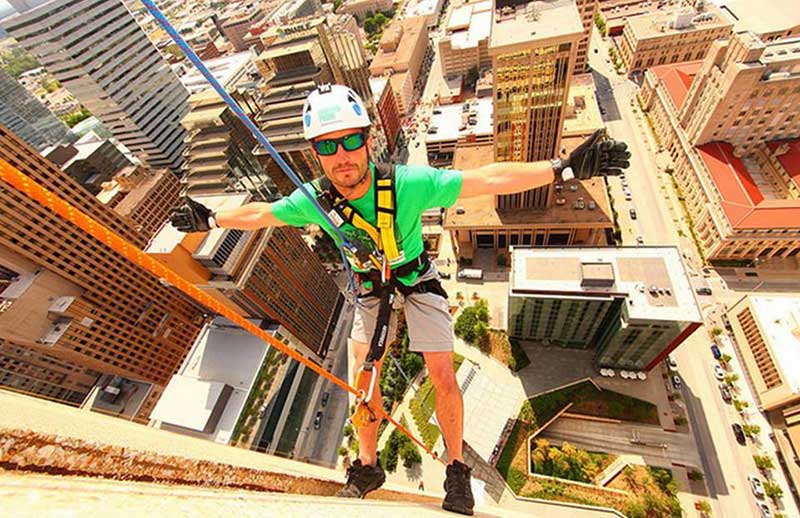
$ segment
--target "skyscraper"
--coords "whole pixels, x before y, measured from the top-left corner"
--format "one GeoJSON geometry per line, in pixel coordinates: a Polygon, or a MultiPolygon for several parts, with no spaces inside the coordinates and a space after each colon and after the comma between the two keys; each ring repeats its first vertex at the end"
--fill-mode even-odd
{"type": "MultiPolygon", "coordinates": [[[[203,309],[175,290],[162,284],[149,273],[113,252],[103,244],[54,213],[0,181],[0,264],[10,280],[0,294],[0,339],[10,344],[30,348],[84,367],[155,384],[152,396],[142,407],[141,413],[147,416],[164,385],[180,364],[200,329],[203,319],[203,309]]],[[[0,157],[46,188],[139,247],[143,247],[147,239],[130,224],[5,128],[0,125],[0,157]]]]}
{"type": "MultiPolygon", "coordinates": [[[[544,2],[528,2],[517,0],[496,0],[489,49],[492,59],[494,79],[494,125],[495,161],[533,161],[554,158],[558,153],[571,72],[576,58],[578,40],[583,36],[583,28],[574,0],[552,0],[544,2]]],[[[545,186],[537,189],[511,195],[497,196],[497,204],[499,209],[544,208],[549,204],[550,186],[545,186]]]]}
{"type": "Polygon", "coordinates": [[[2,26],[79,100],[122,143],[150,168],[169,168],[176,173],[180,171],[185,132],[179,122],[188,110],[188,93],[174,74],[166,61],[145,34],[121,0],[103,0],[96,2],[73,2],[66,0],[12,0],[19,14],[3,19],[2,26]]]}
{"type": "Polygon", "coordinates": [[[68,135],[69,131],[65,124],[53,115],[38,99],[32,95],[4,70],[0,67],[0,122],[7,127],[30,145],[40,151],[45,148],[57,144],[68,135]]]}

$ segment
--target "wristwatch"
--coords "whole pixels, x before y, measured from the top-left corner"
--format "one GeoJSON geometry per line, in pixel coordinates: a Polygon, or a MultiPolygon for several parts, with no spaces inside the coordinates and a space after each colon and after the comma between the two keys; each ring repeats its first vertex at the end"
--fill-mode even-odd
{"type": "Polygon", "coordinates": [[[553,170],[555,175],[560,175],[562,181],[569,181],[575,178],[574,174],[571,167],[565,167],[562,158],[555,158],[550,160],[551,164],[553,170]]]}

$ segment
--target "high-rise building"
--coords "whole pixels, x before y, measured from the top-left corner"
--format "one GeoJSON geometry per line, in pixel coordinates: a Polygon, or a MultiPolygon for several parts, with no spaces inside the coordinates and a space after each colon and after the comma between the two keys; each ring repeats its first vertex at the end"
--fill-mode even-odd
{"type": "Polygon", "coordinates": [[[599,5],[598,0],[576,0],[576,6],[580,15],[583,28],[583,35],[579,42],[575,64],[573,71],[574,74],[580,74],[587,71],[588,61],[588,53],[591,40],[591,35],[595,25],[595,16],[599,9],[599,5]]]}
{"type": "Polygon", "coordinates": [[[797,180],[800,176],[800,144],[792,135],[800,135],[800,79],[789,71],[800,65],[800,39],[793,38],[764,43],[751,33],[735,33],[729,42],[716,42],[705,61],[658,66],[646,71],[641,92],[644,107],[673,163],[673,174],[683,196],[700,245],[706,258],[714,260],[746,260],[793,257],[800,254],[800,193],[797,180]]]}
{"type": "Polygon", "coordinates": [[[145,235],[148,240],[154,236],[168,218],[171,212],[180,202],[181,183],[177,176],[165,169],[155,171],[139,166],[130,166],[117,173],[111,181],[103,184],[101,192],[96,196],[100,201],[131,222],[131,225],[145,235]]]}
{"type": "MultiPolygon", "coordinates": [[[[0,188],[0,248],[3,252],[2,267],[14,273],[15,280],[0,293],[0,337],[8,344],[30,348],[83,367],[154,384],[152,395],[142,407],[143,415],[148,415],[161,389],[181,362],[199,330],[203,320],[203,309],[175,290],[162,284],[154,277],[48,209],[4,184],[0,188]]],[[[144,246],[147,238],[77,183],[4,128],[0,126],[0,157],[49,190],[138,247],[144,246]]]]}
{"type": "Polygon", "coordinates": [[[66,125],[57,118],[35,97],[30,93],[2,68],[0,68],[0,123],[7,127],[30,145],[40,151],[48,146],[55,145],[67,138],[69,131],[66,125]]]}
{"type": "Polygon", "coordinates": [[[733,24],[718,7],[708,2],[701,12],[691,7],[682,7],[669,12],[659,11],[628,18],[624,29],[620,47],[620,56],[627,72],[638,72],[653,66],[704,59],[715,40],[728,38],[732,32],[733,24]]]}
{"type": "Polygon", "coordinates": [[[701,325],[703,318],[677,247],[636,247],[622,248],[513,249],[512,256],[508,319],[509,337],[563,347],[595,350],[596,366],[637,371],[652,369],[701,325]]]}
{"type": "MultiPolygon", "coordinates": [[[[295,228],[287,227],[271,227],[254,231],[214,229],[205,234],[183,234],[167,223],[149,244],[146,252],[171,267],[200,288],[246,317],[277,322],[287,329],[298,341],[304,354],[318,361],[326,356],[332,331],[336,324],[343,301],[337,286],[295,228]]],[[[252,198],[246,193],[194,197],[213,210],[236,208],[252,198]]]]}
{"type": "Polygon", "coordinates": [[[744,150],[751,150],[764,141],[800,136],[800,74],[796,73],[800,65],[800,37],[764,43],[750,32],[738,32],[726,41],[716,41],[699,70],[680,110],[680,123],[695,146],[715,141],[725,141],[744,150]]]}
{"type": "MultiPolygon", "coordinates": [[[[187,131],[183,182],[185,193],[190,195],[250,191],[259,199],[271,200],[278,196],[277,188],[264,171],[253,151],[256,146],[256,140],[245,126],[214,90],[206,90],[190,97],[189,102],[191,110],[183,119],[181,123],[187,131]]],[[[260,112],[254,98],[246,91],[235,91],[232,95],[248,116],[255,117],[260,112]]]]}
{"type": "MultiPolygon", "coordinates": [[[[516,0],[496,0],[489,49],[491,55],[494,80],[494,125],[495,161],[532,161],[549,159],[558,155],[569,84],[577,53],[578,42],[583,34],[583,26],[574,1],[554,0],[543,2],[527,2],[516,0]]],[[[551,202],[551,185],[529,191],[496,197],[499,209],[544,208],[551,202]]]]}
{"type": "Polygon", "coordinates": [[[376,106],[382,125],[383,130],[386,138],[389,153],[394,153],[397,140],[402,130],[402,126],[400,114],[390,82],[387,78],[371,78],[370,81],[373,97],[376,101],[376,106]]]}
{"type": "Polygon", "coordinates": [[[265,16],[264,10],[257,6],[245,11],[235,13],[222,23],[221,28],[222,33],[231,43],[237,52],[247,50],[247,46],[244,38],[249,31],[251,26],[263,20],[265,16]]]}
{"type": "Polygon", "coordinates": [[[444,36],[440,38],[438,44],[443,76],[465,75],[471,70],[491,67],[491,59],[488,51],[489,39],[492,23],[492,0],[482,0],[481,1],[465,3],[451,11],[444,27],[444,36]]]}
{"type": "Polygon", "coordinates": [[[1,25],[35,58],[121,142],[146,165],[152,168],[167,168],[180,173],[185,133],[179,122],[188,110],[186,89],[182,86],[167,62],[137,23],[121,0],[104,0],[97,2],[72,2],[68,0],[13,0],[18,13],[2,20],[1,25]]]}
{"type": "Polygon", "coordinates": [[[0,338],[0,387],[7,388],[68,404],[77,405],[81,404],[95,384],[101,373],[23,346],[6,343],[0,338]]]}

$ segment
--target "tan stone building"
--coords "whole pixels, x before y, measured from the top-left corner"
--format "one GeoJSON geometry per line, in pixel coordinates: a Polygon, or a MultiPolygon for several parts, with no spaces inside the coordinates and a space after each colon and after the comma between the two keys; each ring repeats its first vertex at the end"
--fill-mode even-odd
{"type": "MultiPolygon", "coordinates": [[[[577,55],[578,43],[584,33],[581,18],[573,2],[536,2],[520,4],[511,0],[500,0],[495,3],[489,51],[491,56],[494,80],[494,125],[495,161],[532,161],[553,158],[558,153],[567,100],[568,86],[577,55]]],[[[552,201],[552,188],[546,186],[531,191],[497,197],[497,206],[502,209],[521,208],[546,208],[552,201]]]]}
{"type": "Polygon", "coordinates": [[[781,39],[800,35],[800,10],[796,0],[771,0],[767,2],[755,2],[751,0],[726,0],[720,7],[734,23],[734,31],[746,30],[754,33],[765,42],[769,42],[781,39]]]}
{"type": "Polygon", "coordinates": [[[393,3],[392,0],[349,0],[342,3],[337,10],[337,13],[341,13],[350,14],[357,18],[363,23],[366,17],[367,13],[373,13],[391,11],[393,7],[393,3]]]}
{"type": "MultiPolygon", "coordinates": [[[[446,210],[444,228],[450,232],[457,257],[473,258],[477,250],[486,249],[495,252],[505,252],[511,245],[534,246],[608,245],[613,228],[612,210],[604,181],[601,177],[574,183],[574,191],[559,184],[553,185],[554,201],[543,209],[526,209],[504,210],[496,208],[494,196],[482,196],[459,200],[459,204],[446,210]]],[[[456,148],[453,168],[461,170],[479,167],[492,162],[491,144],[467,146],[461,145],[456,148]]]]}
{"type": "Polygon", "coordinates": [[[713,260],[747,260],[794,256],[800,253],[800,200],[797,196],[800,176],[800,147],[797,140],[785,137],[800,134],[800,77],[787,72],[800,66],[800,39],[783,40],[766,44],[750,33],[736,33],[729,43],[717,42],[705,61],[655,67],[646,72],[640,96],[656,132],[674,163],[674,176],[692,220],[698,241],[706,257],[713,260]]]}
{"type": "Polygon", "coordinates": [[[703,59],[714,41],[726,38],[731,34],[733,23],[715,6],[708,2],[703,11],[699,12],[690,7],[683,7],[670,12],[659,11],[629,18],[623,31],[620,48],[620,55],[626,71],[630,73],[640,71],[653,66],[703,59]]]}
{"type": "Polygon", "coordinates": [[[587,71],[588,61],[588,54],[591,38],[591,34],[595,27],[594,18],[599,8],[598,0],[576,0],[576,6],[579,12],[583,29],[583,35],[578,44],[577,54],[573,74],[580,74],[587,71]]]}
{"type": "Polygon", "coordinates": [[[439,51],[443,76],[458,75],[465,75],[472,69],[479,69],[491,67],[491,59],[488,52],[489,39],[492,23],[492,0],[485,0],[465,4],[451,10],[444,29],[445,34],[439,41],[439,51]]]}
{"type": "Polygon", "coordinates": [[[414,86],[418,78],[428,46],[428,29],[425,17],[414,17],[393,22],[384,32],[381,38],[378,52],[369,67],[370,74],[374,77],[391,75],[390,83],[396,96],[398,107],[404,116],[409,109],[413,96],[414,86]]]}

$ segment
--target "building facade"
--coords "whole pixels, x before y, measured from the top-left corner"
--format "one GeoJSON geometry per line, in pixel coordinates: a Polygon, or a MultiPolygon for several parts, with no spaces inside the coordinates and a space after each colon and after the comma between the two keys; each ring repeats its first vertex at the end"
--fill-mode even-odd
{"type": "Polygon", "coordinates": [[[655,12],[632,17],[627,20],[620,45],[620,56],[627,73],[637,72],[653,66],[703,59],[715,41],[728,38],[732,32],[733,24],[716,6],[708,2],[703,11],[699,12],[690,7],[679,8],[672,12],[655,12]]]}
{"type": "Polygon", "coordinates": [[[103,183],[109,181],[116,173],[132,164],[113,139],[102,139],[93,132],[89,132],[73,144],[55,146],[44,151],[44,156],[51,161],[65,173],[72,177],[92,194],[97,194],[101,191],[103,183]]]}
{"type": "MultiPolygon", "coordinates": [[[[0,336],[7,344],[29,348],[86,368],[151,383],[154,388],[141,410],[148,414],[163,386],[180,363],[199,330],[204,318],[204,310],[182,294],[161,284],[157,279],[57,215],[15,190],[0,186],[0,248],[3,252],[3,269],[14,273],[16,280],[3,290],[0,317],[0,336]]],[[[77,183],[4,128],[0,127],[0,157],[51,191],[138,247],[146,245],[145,235],[135,230],[128,222],[108,208],[77,183]]]]}
{"type": "Polygon", "coordinates": [[[347,0],[341,4],[337,10],[337,13],[350,14],[357,18],[363,24],[368,13],[375,14],[381,12],[387,12],[393,10],[393,4],[392,0],[347,0]]]}
{"type": "MultiPolygon", "coordinates": [[[[188,280],[246,317],[278,322],[304,345],[304,353],[318,362],[325,357],[330,340],[330,333],[337,322],[343,301],[337,286],[295,228],[287,227],[273,227],[252,231],[225,229],[214,229],[203,235],[183,234],[167,223],[145,249],[148,254],[179,272],[188,280]]],[[[233,208],[243,205],[251,198],[245,193],[210,196],[197,196],[197,200],[216,210],[233,208]]]]}
{"type": "Polygon", "coordinates": [[[510,337],[558,347],[594,350],[596,366],[636,371],[648,371],[653,368],[702,324],[702,316],[678,250],[674,247],[637,247],[630,248],[516,249],[512,251],[512,275],[509,295],[508,332],[510,337]]]}
{"type": "Polygon", "coordinates": [[[4,125],[30,145],[40,151],[49,146],[56,145],[68,137],[69,131],[66,125],[50,112],[37,98],[32,95],[10,75],[4,69],[0,68],[0,124],[4,125]]]}
{"type": "Polygon", "coordinates": [[[100,201],[122,216],[128,219],[133,227],[145,235],[148,240],[152,238],[168,218],[172,210],[180,204],[181,183],[177,176],[165,169],[153,171],[140,166],[125,168],[115,175],[112,181],[103,184],[103,190],[96,196],[100,201]]]}
{"type": "Polygon", "coordinates": [[[583,34],[578,43],[576,59],[573,74],[581,74],[588,71],[588,53],[591,40],[591,36],[595,26],[595,16],[599,9],[599,4],[598,0],[576,0],[576,6],[579,12],[583,29],[583,34]]]}
{"type": "Polygon", "coordinates": [[[237,52],[246,51],[248,47],[245,41],[245,37],[250,30],[251,26],[255,25],[265,18],[265,13],[261,8],[257,7],[244,12],[233,15],[226,20],[221,25],[221,31],[225,38],[230,41],[234,48],[237,52]]]}
{"type": "Polygon", "coordinates": [[[179,121],[188,110],[186,89],[182,86],[164,58],[150,41],[121,0],[104,0],[98,3],[53,0],[45,3],[18,1],[18,14],[2,19],[2,26],[77,99],[123,144],[145,164],[152,168],[168,168],[177,173],[181,169],[184,133],[179,121]]]}
{"type": "Polygon", "coordinates": [[[488,49],[492,22],[492,2],[485,0],[465,4],[452,10],[446,22],[443,37],[439,39],[439,54],[442,68],[442,72],[445,77],[452,75],[466,75],[470,70],[487,68],[491,67],[491,60],[488,49]]]}
{"type": "Polygon", "coordinates": [[[797,121],[800,90],[798,78],[781,72],[800,63],[799,53],[791,53],[792,48],[800,47],[800,40],[792,39],[766,44],[749,33],[736,33],[728,43],[717,42],[705,61],[656,67],[646,72],[640,96],[656,133],[672,159],[674,178],[683,196],[702,250],[706,257],[713,260],[747,260],[794,256],[800,253],[800,200],[795,198],[800,154],[794,140],[781,137],[800,133],[797,121]],[[717,97],[706,96],[700,87],[701,83],[717,97]],[[757,77],[749,77],[749,70],[755,71],[757,77]]]}
{"type": "MultiPolygon", "coordinates": [[[[494,161],[532,161],[549,159],[558,155],[569,84],[577,53],[577,44],[583,34],[583,27],[575,4],[566,2],[528,3],[510,0],[496,2],[489,51],[492,58],[492,69],[494,80],[494,161]]],[[[499,209],[544,208],[551,202],[552,193],[549,185],[518,194],[497,196],[497,205],[499,209]]]]}

